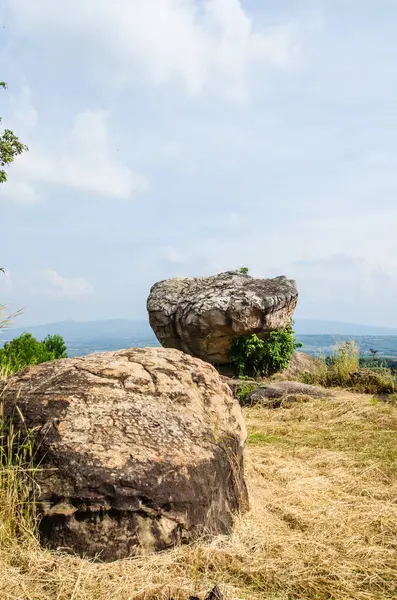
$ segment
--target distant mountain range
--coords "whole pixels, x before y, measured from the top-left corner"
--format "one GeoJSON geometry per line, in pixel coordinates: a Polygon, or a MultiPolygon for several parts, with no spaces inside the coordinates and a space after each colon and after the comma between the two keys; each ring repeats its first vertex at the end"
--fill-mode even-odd
{"type": "Polygon", "coordinates": [[[297,318],[295,321],[294,331],[299,335],[342,335],[365,336],[369,335],[374,336],[379,335],[383,336],[392,335],[397,335],[397,328],[389,328],[370,325],[353,324],[351,323],[316,320],[297,318]]]}
{"type": "Polygon", "coordinates": [[[155,336],[147,321],[133,321],[121,319],[113,319],[109,320],[80,322],[72,321],[65,321],[41,325],[7,329],[2,331],[0,336],[0,340],[6,341],[18,336],[25,332],[31,333],[38,339],[42,339],[48,335],[60,334],[67,341],[80,341],[102,339],[100,340],[115,339],[146,338],[155,336]]]}
{"type": "MultiPolygon", "coordinates": [[[[89,340],[127,340],[132,338],[150,340],[156,338],[147,321],[136,321],[121,319],[93,321],[84,322],[66,321],[41,325],[8,329],[0,332],[0,342],[10,340],[25,332],[29,332],[38,339],[42,339],[48,335],[58,334],[64,337],[66,342],[83,342],[89,340]]],[[[354,324],[349,323],[296,318],[294,327],[297,335],[325,335],[380,336],[397,335],[397,329],[366,325],[354,324]]]]}

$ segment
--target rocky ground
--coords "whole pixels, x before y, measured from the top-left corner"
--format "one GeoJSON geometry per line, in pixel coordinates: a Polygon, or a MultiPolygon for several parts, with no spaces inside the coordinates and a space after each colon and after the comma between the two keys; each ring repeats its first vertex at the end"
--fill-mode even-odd
{"type": "MultiPolygon", "coordinates": [[[[0,597],[9,599],[54,600],[144,600],[187,600],[192,594],[201,599],[218,582],[226,600],[350,600],[390,600],[397,596],[397,406],[377,401],[372,396],[336,391],[332,397],[293,403],[287,407],[275,408],[253,407],[243,409],[248,431],[246,454],[246,473],[250,496],[250,511],[237,518],[232,536],[220,536],[208,544],[202,542],[142,558],[128,559],[108,564],[94,564],[86,560],[42,550],[33,538],[26,535],[22,544],[4,536],[0,530],[0,597]]],[[[0,498],[0,511],[5,511],[5,498],[0,498]]]]}

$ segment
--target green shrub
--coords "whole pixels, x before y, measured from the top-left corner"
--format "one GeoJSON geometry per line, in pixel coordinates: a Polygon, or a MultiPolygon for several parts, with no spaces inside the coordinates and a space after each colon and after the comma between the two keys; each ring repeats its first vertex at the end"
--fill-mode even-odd
{"type": "Polygon", "coordinates": [[[246,404],[246,399],[249,393],[258,388],[258,384],[253,381],[242,381],[236,386],[235,395],[240,405],[243,406],[246,404]]]}
{"type": "Polygon", "coordinates": [[[397,390],[397,379],[389,372],[379,372],[368,369],[363,369],[351,375],[350,384],[355,389],[364,393],[385,395],[392,394],[397,390]]]}
{"type": "Polygon", "coordinates": [[[51,336],[49,335],[43,340],[42,344],[46,351],[52,354],[54,359],[67,358],[67,348],[64,340],[62,336],[56,334],[51,336]]]}
{"type": "Polygon", "coordinates": [[[287,328],[269,332],[264,338],[260,338],[255,334],[237,337],[233,342],[230,354],[230,359],[236,373],[240,377],[246,375],[255,376],[267,376],[287,368],[295,348],[303,346],[296,341],[291,323],[287,328]]]}
{"type": "Polygon", "coordinates": [[[51,360],[63,358],[67,357],[65,341],[60,335],[48,336],[41,342],[37,340],[29,333],[25,333],[11,341],[4,344],[4,347],[0,349],[0,367],[7,369],[12,372],[16,372],[29,365],[39,364],[51,360]]]}

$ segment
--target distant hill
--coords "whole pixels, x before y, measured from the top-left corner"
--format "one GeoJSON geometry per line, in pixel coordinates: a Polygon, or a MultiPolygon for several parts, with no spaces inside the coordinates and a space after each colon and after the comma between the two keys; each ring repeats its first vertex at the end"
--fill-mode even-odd
{"type": "Polygon", "coordinates": [[[397,335],[397,329],[367,325],[355,324],[343,322],[339,322],[316,320],[297,318],[294,325],[295,332],[299,335],[351,335],[355,336],[378,335],[384,336],[391,335],[397,335]]]}
{"type": "MultiPolygon", "coordinates": [[[[29,332],[38,339],[42,339],[48,335],[58,334],[64,337],[66,343],[77,342],[83,342],[89,340],[126,340],[143,338],[148,341],[156,339],[147,320],[134,321],[123,319],[113,319],[111,320],[91,321],[85,322],[67,321],[27,327],[21,327],[0,331],[0,341],[7,341],[25,332],[29,332]]],[[[375,326],[297,318],[295,322],[295,330],[298,335],[339,335],[343,336],[350,335],[354,336],[377,335],[383,336],[392,335],[397,335],[397,329],[379,327],[375,326]]]]}
{"type": "MultiPolygon", "coordinates": [[[[17,328],[0,331],[0,345],[26,332],[30,333],[40,340],[48,335],[59,334],[64,338],[68,351],[68,356],[83,356],[94,352],[113,351],[125,348],[138,347],[154,347],[159,345],[157,340],[147,321],[133,321],[120,319],[110,320],[83,322],[66,321],[44,325],[17,328]]],[[[367,355],[370,347],[378,350],[380,356],[397,357],[397,330],[378,327],[336,322],[332,322],[303,319],[296,319],[295,328],[298,340],[303,343],[302,351],[315,355],[327,355],[331,353],[338,340],[345,340],[354,339],[359,347],[362,355],[367,355]]]]}
{"type": "Polygon", "coordinates": [[[154,336],[148,321],[134,321],[119,319],[113,320],[91,321],[85,322],[65,321],[41,325],[3,330],[0,335],[0,341],[5,341],[10,340],[26,332],[30,333],[38,339],[42,339],[48,335],[60,334],[68,342],[92,340],[123,339],[146,337],[154,336]]]}

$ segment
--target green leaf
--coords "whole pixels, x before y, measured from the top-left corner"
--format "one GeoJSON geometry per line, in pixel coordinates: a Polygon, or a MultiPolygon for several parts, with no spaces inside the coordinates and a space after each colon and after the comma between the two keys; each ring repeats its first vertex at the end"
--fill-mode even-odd
{"type": "Polygon", "coordinates": [[[300,343],[296,341],[293,330],[291,325],[286,328],[270,332],[260,339],[256,334],[238,337],[233,342],[230,354],[230,360],[236,372],[240,377],[245,375],[252,376],[267,376],[286,368],[294,352],[295,348],[302,347],[300,343]]]}
{"type": "MultiPolygon", "coordinates": [[[[19,138],[15,135],[13,131],[6,128],[0,136],[0,166],[3,167],[9,166],[15,159],[19,155],[28,150],[27,146],[20,142],[19,138]]],[[[1,168],[0,173],[0,183],[3,183],[7,181],[7,174],[5,170],[1,168]]],[[[0,82],[0,88],[6,89],[7,85],[6,82],[0,82]]],[[[0,118],[0,124],[2,121],[1,116],[0,118]]]]}

